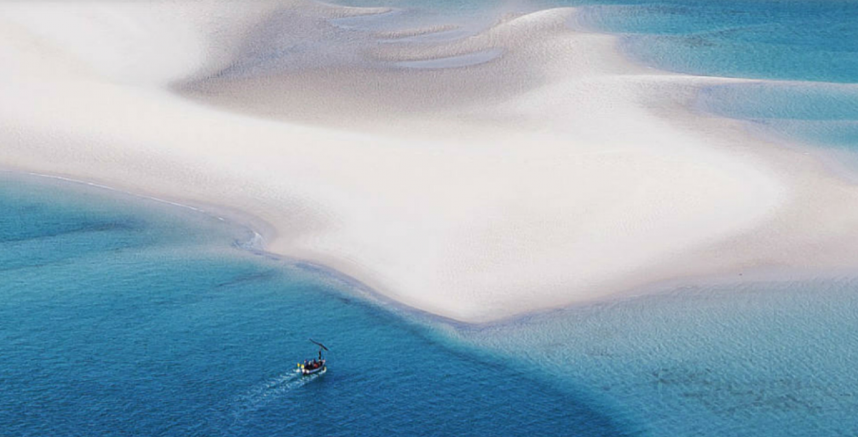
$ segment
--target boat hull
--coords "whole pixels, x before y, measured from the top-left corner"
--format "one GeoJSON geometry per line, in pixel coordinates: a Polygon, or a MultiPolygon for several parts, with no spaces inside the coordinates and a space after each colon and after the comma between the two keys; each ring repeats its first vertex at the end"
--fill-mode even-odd
{"type": "Polygon", "coordinates": [[[313,369],[308,369],[302,368],[301,371],[302,375],[310,375],[320,373],[326,370],[326,366],[321,366],[321,367],[313,369]]]}

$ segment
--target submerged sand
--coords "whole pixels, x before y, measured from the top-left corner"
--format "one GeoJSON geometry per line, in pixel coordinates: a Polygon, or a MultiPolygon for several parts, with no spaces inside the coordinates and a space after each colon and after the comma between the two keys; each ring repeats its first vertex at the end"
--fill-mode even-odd
{"type": "Polygon", "coordinates": [[[0,6],[0,55],[11,64],[0,71],[0,166],[69,177],[193,204],[218,205],[243,211],[268,223],[267,250],[320,263],[359,279],[384,295],[418,309],[467,322],[489,321],[537,310],[602,298],[664,280],[775,267],[808,269],[853,267],[858,251],[858,191],[803,154],[749,137],[738,122],[696,115],[684,109],[698,87],[726,80],[669,74],[631,64],[617,52],[615,37],[580,30],[574,8],[528,12],[499,10],[490,25],[468,29],[460,23],[415,23],[396,29],[397,10],[342,7],[306,2],[6,3],[0,6]]]}

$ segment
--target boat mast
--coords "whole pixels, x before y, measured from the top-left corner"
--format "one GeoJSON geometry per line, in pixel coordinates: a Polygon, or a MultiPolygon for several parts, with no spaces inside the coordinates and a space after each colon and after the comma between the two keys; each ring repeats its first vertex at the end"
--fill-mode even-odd
{"type": "Polygon", "coordinates": [[[323,359],[322,354],[322,350],[329,351],[329,349],[319,342],[316,341],[312,339],[308,339],[312,342],[320,347],[319,352],[319,361],[322,361],[323,359]]]}

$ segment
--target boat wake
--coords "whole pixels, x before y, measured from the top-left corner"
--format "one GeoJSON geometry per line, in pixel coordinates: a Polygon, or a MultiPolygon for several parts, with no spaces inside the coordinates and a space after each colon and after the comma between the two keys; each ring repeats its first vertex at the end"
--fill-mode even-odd
{"type": "Polygon", "coordinates": [[[231,422],[230,429],[241,429],[247,417],[286,395],[290,392],[311,383],[326,373],[326,370],[310,375],[303,376],[299,370],[295,369],[282,374],[251,388],[246,392],[236,397],[230,410],[231,422]]]}

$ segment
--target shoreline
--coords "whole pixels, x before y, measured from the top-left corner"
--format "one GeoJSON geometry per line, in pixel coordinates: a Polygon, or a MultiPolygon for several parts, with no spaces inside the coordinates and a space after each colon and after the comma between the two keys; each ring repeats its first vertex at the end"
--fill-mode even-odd
{"type": "MultiPolygon", "coordinates": [[[[90,191],[97,191],[99,195],[118,196],[124,201],[151,203],[167,209],[179,209],[193,216],[203,216],[224,223],[229,227],[248,233],[248,239],[234,241],[237,248],[251,255],[264,257],[303,271],[311,271],[320,273],[326,281],[332,281],[343,287],[351,297],[362,299],[366,304],[382,306],[385,310],[408,315],[418,322],[427,321],[457,328],[475,325],[449,318],[406,305],[379,292],[356,278],[328,265],[305,259],[288,256],[267,250],[268,243],[276,232],[276,228],[262,220],[245,212],[231,209],[227,206],[195,203],[183,203],[179,200],[167,199],[144,193],[125,190],[89,181],[62,176],[38,173],[0,166],[0,174],[6,174],[12,179],[19,179],[28,184],[33,182],[59,185],[60,189],[79,188],[84,195],[90,191]]],[[[491,323],[506,323],[505,319],[491,323]]],[[[152,206],[141,205],[146,209],[152,206]]]]}
{"type": "Polygon", "coordinates": [[[176,208],[197,216],[205,216],[225,223],[230,227],[252,234],[249,239],[235,242],[239,249],[253,255],[266,257],[300,270],[318,272],[327,279],[343,286],[351,296],[364,300],[368,305],[380,305],[388,311],[406,314],[418,323],[423,322],[470,331],[514,325],[534,318],[539,318],[574,308],[606,304],[668,293],[679,294],[681,289],[725,286],[754,283],[775,284],[823,279],[833,279],[858,277],[858,270],[853,268],[792,270],[787,268],[771,267],[757,267],[728,274],[722,273],[671,278],[663,281],[645,284],[625,291],[587,301],[578,302],[571,305],[551,307],[513,315],[509,317],[476,323],[458,320],[416,308],[391,298],[353,277],[331,266],[266,250],[269,232],[276,232],[275,228],[257,217],[219,205],[187,204],[142,193],[129,191],[87,181],[61,176],[29,172],[0,166],[0,172],[10,175],[12,179],[21,178],[26,184],[36,180],[45,183],[63,185],[63,190],[75,186],[82,188],[84,192],[92,190],[137,202],[151,202],[170,209],[176,208]],[[260,234],[259,224],[271,229],[260,234]]]}
{"type": "MultiPolygon", "coordinates": [[[[509,19],[467,39],[433,44],[387,43],[367,59],[354,59],[355,30],[342,30],[345,53],[338,53],[335,38],[322,60],[343,63],[342,71],[311,65],[277,75],[215,76],[196,87],[194,99],[149,85],[126,86],[87,76],[36,85],[26,80],[11,100],[36,97],[31,105],[0,112],[17,136],[4,139],[12,144],[2,166],[87,181],[116,190],[193,208],[205,204],[203,211],[230,211],[262,236],[264,251],[289,260],[305,260],[354,280],[382,298],[418,312],[470,325],[500,322],[536,312],[618,297],[679,277],[701,277],[746,266],[805,265],[803,247],[819,246],[820,232],[809,228],[814,221],[858,201],[858,189],[821,170],[817,161],[767,146],[752,150],[764,141],[741,135],[734,121],[678,112],[671,106],[701,84],[722,79],[671,74],[632,64],[616,52],[615,37],[563,28],[573,10],[549,9],[509,19]],[[379,69],[371,62],[416,61],[466,55],[500,47],[507,50],[490,62],[450,69],[404,71],[379,69]],[[92,111],[77,111],[74,102],[88,102],[92,111]],[[336,83],[353,85],[351,89],[331,88],[336,83]],[[660,110],[669,112],[671,117],[649,115],[660,110]],[[670,98],[656,99],[658,92],[670,92],[670,98]],[[133,115],[114,111],[134,107],[133,115]],[[817,189],[830,197],[816,199],[817,189]]],[[[858,240],[848,214],[827,229],[826,238],[838,240],[816,248],[814,264],[843,268],[842,261],[853,255],[849,242],[858,240]]],[[[275,71],[262,47],[236,64],[275,71]]],[[[326,19],[311,8],[303,10],[315,27],[326,19]]],[[[194,66],[191,77],[211,66],[194,66]]]]}

